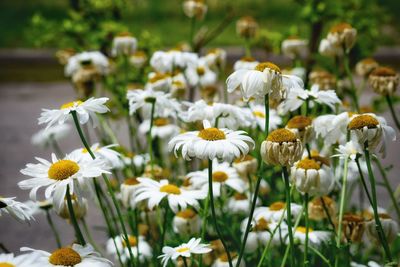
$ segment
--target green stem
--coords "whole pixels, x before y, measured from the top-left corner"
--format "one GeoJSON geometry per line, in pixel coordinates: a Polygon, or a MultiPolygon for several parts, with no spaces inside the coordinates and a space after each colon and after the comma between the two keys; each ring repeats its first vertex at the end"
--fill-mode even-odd
{"type": "MultiPolygon", "coordinates": [[[[103,179],[105,182],[108,190],[110,194],[117,213],[118,218],[122,229],[125,241],[126,242],[130,258],[130,262],[131,262],[133,266],[133,260],[134,258],[129,240],[129,237],[126,229],[121,211],[118,202],[111,184],[109,180],[105,174],[102,174],[103,179]]],[[[76,111],[71,111],[72,116],[77,130],[81,140],[90,155],[91,155],[92,159],[96,158],[89,145],[86,140],[79,123],[76,111]]]]}
{"type": "Polygon", "coordinates": [[[61,149],[58,144],[58,143],[55,139],[53,135],[51,136],[50,137],[51,141],[50,141],[54,150],[56,153],[57,157],[62,158],[64,154],[63,153],[61,149]]]}
{"type": "Polygon", "coordinates": [[[370,204],[373,205],[372,199],[366,183],[366,181],[363,172],[362,172],[360,164],[359,159],[357,156],[356,159],[355,159],[358,170],[363,187],[365,191],[370,204]]]}
{"type": "Polygon", "coordinates": [[[384,182],[384,184],[388,192],[391,199],[397,215],[398,217],[398,221],[400,221],[400,209],[397,201],[393,190],[389,182],[386,172],[378,158],[374,158],[374,160],[379,169],[384,182]]]}
{"type": "Polygon", "coordinates": [[[185,267],[188,267],[188,265],[186,257],[182,256],[181,257],[182,259],[185,267]]]}
{"type": "Polygon", "coordinates": [[[294,241],[292,229],[292,225],[291,206],[291,196],[290,189],[289,176],[288,171],[286,166],[283,166],[282,169],[283,174],[285,183],[286,199],[286,204],[287,210],[286,208],[287,214],[287,219],[288,231],[289,239],[290,243],[289,248],[291,252],[290,259],[290,266],[293,267],[295,266],[294,251],[294,241]]]}
{"type": "Polygon", "coordinates": [[[332,219],[330,213],[329,215],[329,211],[323,198],[324,197],[320,197],[321,202],[325,213],[327,217],[328,221],[330,224],[333,230],[335,229],[335,226],[332,219]]]}
{"type": "Polygon", "coordinates": [[[51,217],[50,213],[48,209],[45,210],[46,214],[46,218],[48,222],[49,226],[50,226],[55,238],[57,245],[58,248],[61,248],[62,246],[62,245],[59,234],[57,230],[51,217]]]}
{"type": "Polygon", "coordinates": [[[320,252],[315,248],[311,246],[309,248],[317,255],[330,267],[332,267],[331,263],[330,263],[329,259],[328,259],[320,252]]]}
{"type": "Polygon", "coordinates": [[[8,254],[9,252],[10,254],[10,250],[7,249],[3,243],[0,243],[0,249],[4,251],[3,252],[8,254]]]}
{"type": "MultiPolygon", "coordinates": [[[[205,235],[207,226],[207,222],[209,206],[209,202],[211,197],[209,192],[208,195],[205,201],[205,203],[202,216],[203,221],[202,222],[201,239],[201,240],[205,240],[205,235]]],[[[202,263],[203,257],[200,257],[199,261],[199,265],[200,267],[204,265],[202,263]]]]}
{"type": "Polygon", "coordinates": [[[251,57],[251,47],[249,38],[245,37],[245,53],[246,57],[251,57]]]}
{"type": "Polygon", "coordinates": [[[165,205],[165,209],[164,220],[162,228],[162,232],[160,246],[160,254],[162,250],[162,249],[164,245],[166,232],[167,232],[168,221],[169,211],[169,206],[167,205],[165,205]]]}
{"type": "Polygon", "coordinates": [[[148,134],[148,141],[147,139],[149,152],[150,160],[151,172],[153,179],[154,177],[154,160],[152,148],[152,129],[154,120],[155,106],[155,102],[157,100],[154,100],[154,102],[151,103],[151,113],[150,122],[150,126],[148,134]]]}
{"type": "Polygon", "coordinates": [[[222,243],[228,258],[229,266],[229,267],[233,267],[232,263],[232,259],[228,248],[223,238],[218,225],[215,209],[213,193],[213,189],[212,172],[213,174],[212,167],[212,160],[208,159],[208,172],[209,182],[208,180],[209,186],[209,195],[211,207],[213,222],[216,231],[218,236],[222,243]]]}
{"type": "Polygon", "coordinates": [[[70,217],[72,225],[73,225],[78,242],[83,246],[87,244],[86,243],[82,233],[80,229],[74,212],[72,202],[70,193],[70,189],[69,185],[67,185],[66,196],[67,200],[67,204],[70,217]]]}
{"type": "Polygon", "coordinates": [[[344,171],[342,179],[342,187],[340,204],[339,213],[338,230],[336,238],[336,245],[339,251],[336,253],[335,260],[335,267],[339,267],[339,260],[341,243],[342,227],[342,222],[344,213],[345,201],[346,192],[347,186],[348,166],[348,162],[349,158],[347,157],[346,156],[344,163],[344,171]]]}
{"type": "Polygon", "coordinates": [[[92,245],[96,251],[102,254],[103,254],[99,247],[98,247],[91,234],[88,226],[85,219],[83,218],[82,217],[81,222],[82,226],[85,233],[90,244],[92,244],[92,245]]]}
{"type": "Polygon", "coordinates": [[[360,111],[357,93],[356,88],[352,74],[349,64],[349,55],[346,51],[345,54],[343,58],[343,62],[345,70],[351,85],[351,91],[350,91],[353,102],[354,107],[359,114],[360,111]]]}
{"type": "Polygon", "coordinates": [[[269,130],[269,116],[270,118],[269,113],[269,96],[267,93],[264,97],[264,101],[265,115],[265,138],[269,137],[268,136],[269,130]]]}
{"type": "Polygon", "coordinates": [[[306,229],[305,238],[305,244],[304,253],[303,266],[307,266],[308,264],[307,255],[308,257],[308,249],[309,231],[309,224],[308,211],[308,207],[309,197],[308,193],[305,193],[304,197],[305,213],[305,225],[306,229]]]}
{"type": "Polygon", "coordinates": [[[395,122],[396,126],[400,132],[400,123],[398,118],[397,117],[396,112],[394,108],[392,100],[390,95],[387,95],[386,98],[388,105],[390,109],[391,114],[394,122],[395,122]]]}
{"type": "Polygon", "coordinates": [[[392,258],[389,246],[388,245],[385,234],[383,230],[379,216],[376,192],[376,182],[372,169],[368,144],[368,139],[364,144],[364,151],[367,165],[368,173],[370,180],[371,192],[372,202],[373,212],[374,210],[375,226],[376,230],[380,238],[381,243],[384,249],[386,257],[387,262],[392,262],[392,258]]]}

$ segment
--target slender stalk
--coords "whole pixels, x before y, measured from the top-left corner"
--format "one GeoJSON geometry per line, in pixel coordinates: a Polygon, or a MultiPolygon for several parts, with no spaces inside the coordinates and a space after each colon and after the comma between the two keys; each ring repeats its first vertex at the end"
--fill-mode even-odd
{"type": "MultiPolygon", "coordinates": [[[[349,159],[350,158],[346,157],[344,163],[344,171],[342,179],[342,187],[340,203],[339,214],[338,227],[338,231],[336,237],[336,245],[339,250],[340,250],[341,244],[342,226],[343,215],[344,215],[345,200],[347,185],[348,167],[348,163],[349,159]]],[[[340,252],[336,253],[335,260],[335,267],[339,267],[339,260],[340,252]]]]}
{"type": "Polygon", "coordinates": [[[102,254],[103,254],[100,248],[98,247],[91,234],[88,226],[85,219],[83,218],[82,217],[81,222],[82,226],[87,238],[88,239],[90,244],[92,244],[92,245],[96,251],[102,254]]]}
{"type": "Polygon", "coordinates": [[[55,238],[57,245],[58,248],[61,248],[62,246],[61,240],[58,232],[51,217],[50,213],[48,209],[45,210],[46,214],[46,218],[55,238]]]}
{"type": "Polygon", "coordinates": [[[211,207],[212,215],[214,226],[218,236],[222,243],[228,258],[229,266],[229,267],[233,267],[232,263],[232,259],[228,248],[223,238],[218,225],[215,209],[213,193],[213,189],[212,172],[213,174],[212,167],[212,160],[208,159],[208,172],[209,182],[208,180],[209,186],[209,195],[211,207]]]}
{"type": "Polygon", "coordinates": [[[366,183],[366,181],[363,172],[362,172],[360,164],[359,159],[357,156],[355,160],[357,166],[360,177],[361,182],[365,191],[370,204],[371,204],[372,207],[372,199],[366,183]]]}
{"type": "MultiPolygon", "coordinates": [[[[105,174],[102,175],[104,181],[105,181],[106,185],[111,197],[116,210],[117,214],[123,233],[124,237],[128,250],[131,264],[133,265],[133,261],[134,257],[131,246],[129,241],[129,237],[126,229],[121,211],[116,197],[114,191],[110,182],[105,174]]],[[[89,145],[86,140],[79,123],[76,111],[71,111],[71,114],[73,118],[74,122],[75,125],[81,140],[90,155],[91,155],[92,159],[96,158],[89,145]]]]}
{"type": "Polygon", "coordinates": [[[351,85],[351,91],[350,91],[353,102],[353,105],[357,112],[361,112],[360,111],[358,100],[356,87],[354,81],[351,70],[349,64],[349,55],[346,51],[343,58],[343,62],[346,73],[351,85]]]}
{"type": "Polygon", "coordinates": [[[136,247],[137,251],[136,264],[138,266],[140,266],[140,257],[139,244],[140,240],[139,235],[139,222],[138,211],[136,208],[134,211],[134,216],[135,224],[136,228],[134,234],[135,232],[136,242],[136,247]]]}
{"type": "Polygon", "coordinates": [[[50,141],[53,148],[56,153],[57,157],[61,158],[64,155],[56,140],[52,134],[50,137],[51,141],[50,141]]]}
{"type": "Polygon", "coordinates": [[[151,113],[150,122],[150,126],[147,139],[149,152],[150,160],[151,172],[153,178],[154,176],[154,158],[152,148],[152,130],[154,119],[155,108],[155,104],[156,100],[153,100],[155,101],[151,103],[151,113]]]}
{"type": "Polygon", "coordinates": [[[185,267],[188,267],[188,265],[186,257],[181,256],[183,257],[181,257],[183,261],[185,267]]]}
{"type": "MultiPolygon", "coordinates": [[[[209,191],[207,198],[206,198],[204,207],[202,217],[202,225],[201,236],[201,240],[205,240],[205,235],[207,226],[207,222],[209,206],[209,202],[211,197],[210,198],[210,193],[209,191]]],[[[200,267],[203,266],[202,261],[203,257],[200,257],[199,261],[199,265],[200,267]]]]}
{"type": "Polygon", "coordinates": [[[249,38],[245,37],[244,39],[245,45],[245,53],[246,57],[251,57],[251,51],[250,42],[249,38]]]}
{"type": "Polygon", "coordinates": [[[0,243],[0,249],[3,250],[4,253],[10,253],[10,252],[5,246],[3,243],[0,243]]]}
{"type": "Polygon", "coordinates": [[[390,95],[387,95],[386,98],[388,105],[390,109],[391,114],[394,122],[395,122],[396,126],[400,132],[400,123],[398,118],[397,117],[396,112],[394,108],[392,100],[390,95]]]}
{"type": "Polygon", "coordinates": [[[160,254],[162,250],[163,245],[164,246],[166,231],[167,233],[168,219],[169,213],[169,209],[168,205],[165,205],[165,209],[164,220],[162,228],[161,240],[160,245],[160,254]]]}
{"type": "Polygon", "coordinates": [[[269,130],[269,116],[270,118],[269,113],[269,94],[266,94],[264,97],[265,116],[265,138],[269,137],[268,136],[269,130]]]}
{"type": "Polygon", "coordinates": [[[395,209],[396,213],[398,217],[398,221],[400,221],[400,209],[397,201],[393,190],[389,182],[386,172],[381,163],[379,159],[375,157],[374,160],[379,169],[384,182],[384,184],[387,190],[392,201],[392,203],[395,209]]]}
{"type": "Polygon", "coordinates": [[[379,216],[376,192],[376,182],[372,169],[368,144],[368,139],[364,144],[364,150],[367,166],[370,183],[371,189],[372,205],[374,213],[375,225],[376,230],[380,238],[381,243],[385,252],[387,262],[392,262],[392,258],[389,246],[388,245],[385,234],[383,230],[379,216]]]}
{"type": "Polygon", "coordinates": [[[323,197],[320,197],[321,202],[325,213],[327,217],[328,221],[330,224],[333,230],[335,229],[335,226],[331,217],[329,213],[328,209],[324,200],[323,197]]]}
{"type": "Polygon", "coordinates": [[[315,248],[312,246],[308,247],[317,255],[330,267],[332,267],[331,263],[330,263],[329,259],[328,259],[320,252],[315,248]]]}
{"type": "Polygon", "coordinates": [[[303,262],[303,266],[307,266],[308,264],[308,259],[307,261],[308,254],[308,250],[309,232],[309,224],[308,211],[308,207],[309,197],[308,193],[305,193],[304,197],[305,215],[305,225],[306,229],[305,238],[304,257],[303,262]]]}
{"type": "Polygon", "coordinates": [[[294,242],[292,225],[291,206],[291,196],[290,189],[289,176],[288,171],[286,166],[283,166],[282,169],[283,174],[285,183],[286,199],[287,222],[288,228],[289,242],[290,240],[289,248],[291,252],[290,262],[290,266],[293,267],[295,266],[294,251],[294,242]]]}
{"type": "Polygon", "coordinates": [[[86,244],[85,240],[81,231],[79,227],[77,219],[74,212],[71,198],[69,185],[67,185],[66,196],[67,200],[67,204],[69,213],[69,217],[70,217],[72,225],[73,225],[78,242],[83,246],[86,244]]]}

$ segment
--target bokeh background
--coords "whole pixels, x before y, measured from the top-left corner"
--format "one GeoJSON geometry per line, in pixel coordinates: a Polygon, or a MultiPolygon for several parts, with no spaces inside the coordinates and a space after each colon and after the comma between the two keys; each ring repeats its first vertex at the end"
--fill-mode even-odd
{"type": "MultiPolygon", "coordinates": [[[[171,48],[189,38],[189,21],[182,11],[182,1],[178,0],[40,0],[31,1],[21,0],[1,0],[0,5],[0,148],[0,195],[7,197],[17,196],[20,201],[28,200],[28,192],[19,190],[16,184],[23,178],[19,171],[36,156],[48,158],[50,151],[33,147],[30,141],[31,135],[40,129],[36,122],[41,108],[59,107],[62,103],[73,100],[75,94],[72,86],[63,74],[63,69],[54,56],[58,48],[73,48],[79,51],[86,50],[101,50],[107,54],[106,48],[112,40],[113,34],[125,30],[129,31],[139,38],[139,46],[144,46],[151,51],[158,49],[171,48]]],[[[199,33],[216,29],[217,35],[206,47],[222,47],[228,50],[228,59],[231,63],[244,54],[243,44],[235,32],[235,21],[241,16],[252,15],[260,25],[259,35],[252,43],[253,50],[259,59],[272,58],[279,64],[287,64],[287,59],[279,55],[281,41],[288,36],[295,35],[305,38],[309,38],[315,26],[322,28],[320,36],[324,36],[333,23],[343,21],[349,22],[359,30],[358,42],[351,55],[353,64],[363,57],[372,55],[379,62],[399,69],[400,63],[400,0],[334,0],[330,1],[308,0],[208,0],[208,13],[205,19],[197,29],[199,33]]],[[[0,242],[6,245],[12,252],[17,252],[22,245],[51,251],[54,247],[54,241],[44,217],[40,216],[28,226],[15,221],[4,215],[0,220],[0,242]]],[[[390,174],[394,189],[398,184],[400,147],[398,141],[388,149],[389,156],[384,162],[386,166],[392,167],[390,174]]],[[[89,212],[88,222],[94,230],[95,239],[104,241],[103,229],[98,227],[104,223],[98,211],[92,208],[89,212]]],[[[390,124],[393,124],[389,113],[385,111],[386,106],[374,99],[375,95],[368,91],[361,100],[363,105],[372,106],[386,117],[390,124]]],[[[63,242],[70,242],[73,236],[71,227],[64,220],[56,219],[57,227],[62,233],[63,242]]],[[[60,144],[64,151],[69,151],[81,145],[77,135],[72,134],[60,144]]],[[[385,190],[380,186],[379,193],[382,206],[388,206],[385,190]]],[[[318,59],[321,66],[328,65],[325,59],[318,59]]]]}

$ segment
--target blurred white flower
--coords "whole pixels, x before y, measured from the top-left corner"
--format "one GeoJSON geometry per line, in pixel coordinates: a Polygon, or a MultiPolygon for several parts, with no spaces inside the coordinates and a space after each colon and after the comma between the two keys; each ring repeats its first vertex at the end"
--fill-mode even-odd
{"type": "MultiPolygon", "coordinates": [[[[144,263],[152,258],[153,254],[152,248],[146,240],[144,236],[139,235],[139,240],[137,240],[135,236],[128,235],[128,241],[131,248],[131,252],[136,259],[139,249],[139,259],[140,263],[144,263]]],[[[108,240],[106,244],[106,249],[108,254],[114,256],[115,260],[119,259],[118,258],[117,249],[120,254],[122,262],[126,263],[130,256],[126,242],[123,236],[122,235],[114,237],[108,240]]]]}
{"type": "Polygon", "coordinates": [[[69,133],[72,127],[68,124],[57,124],[59,125],[54,125],[46,129],[42,129],[33,135],[31,139],[32,144],[42,147],[46,147],[50,145],[52,141],[58,141],[66,137],[69,133]]]}
{"type": "Polygon", "coordinates": [[[112,47],[111,53],[113,57],[120,56],[128,56],[135,52],[137,48],[137,39],[127,32],[124,32],[114,37],[112,47]]]}
{"type": "Polygon", "coordinates": [[[97,51],[91,51],[89,52],[85,52],[79,53],[74,55],[69,58],[64,70],[65,76],[70,77],[73,75],[84,66],[87,65],[93,65],[97,70],[100,74],[104,75],[108,74],[110,66],[109,67],[109,62],[106,56],[104,56],[101,52],[97,51]]]}
{"type": "Polygon", "coordinates": [[[5,214],[6,213],[10,215],[17,220],[22,222],[23,221],[28,221],[34,219],[32,215],[31,209],[30,206],[29,206],[25,204],[14,200],[16,197],[5,198],[0,196],[0,217],[4,211],[5,214]]]}

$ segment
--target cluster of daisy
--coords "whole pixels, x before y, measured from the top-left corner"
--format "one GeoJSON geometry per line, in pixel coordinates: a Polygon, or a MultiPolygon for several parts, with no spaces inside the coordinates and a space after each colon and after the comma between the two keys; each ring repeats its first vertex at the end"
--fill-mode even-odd
{"type": "MultiPolygon", "coordinates": [[[[375,262],[394,264],[399,249],[391,245],[399,242],[399,203],[387,179],[387,170],[380,162],[397,133],[383,117],[359,107],[358,97],[363,88],[358,89],[354,83],[351,71],[343,78],[323,70],[300,67],[290,70],[281,69],[277,64],[252,58],[249,41],[257,35],[259,26],[253,17],[239,18],[236,26],[238,35],[245,40],[246,56],[233,63],[233,72],[225,77],[227,53],[219,47],[200,54],[184,46],[150,54],[131,33],[124,32],[115,36],[107,55],[97,51],[63,53],[66,73],[76,89],[78,98],[57,108],[43,109],[37,124],[46,126],[31,138],[34,145],[53,150],[48,159],[36,157],[36,163],[28,163],[20,174],[30,177],[17,182],[20,189],[29,190],[30,202],[20,203],[11,198],[0,197],[0,216],[6,212],[21,221],[29,221],[42,213],[46,214],[58,247],[53,253],[22,247],[22,255],[0,254],[0,266],[112,266],[110,259],[122,266],[230,266],[301,266],[366,266],[358,262],[367,262],[368,266],[380,266],[375,262]],[[96,244],[86,223],[87,210],[96,208],[104,219],[107,242],[96,244]],[[51,218],[54,212],[72,226],[76,235],[70,240],[61,240],[51,218]],[[395,212],[378,206],[385,204],[378,198],[374,173],[379,169],[395,212]],[[83,144],[66,154],[58,144],[71,133],[77,135],[83,144]],[[350,201],[357,191],[366,201],[350,201]],[[120,135],[126,128],[128,133],[127,145],[120,135]],[[347,103],[348,94],[351,98],[352,108],[347,103]]],[[[357,63],[356,73],[367,81],[374,91],[387,99],[395,121],[398,125],[392,101],[399,79],[395,71],[370,59],[357,63]]],[[[343,23],[333,27],[320,43],[321,55],[339,57],[347,70],[349,52],[356,42],[357,31],[349,24],[343,23]]],[[[307,41],[291,35],[282,44],[282,52],[295,62],[302,62],[309,54],[307,41]]],[[[204,19],[208,6],[202,1],[186,0],[183,5],[184,13],[193,21],[204,19]]]]}

